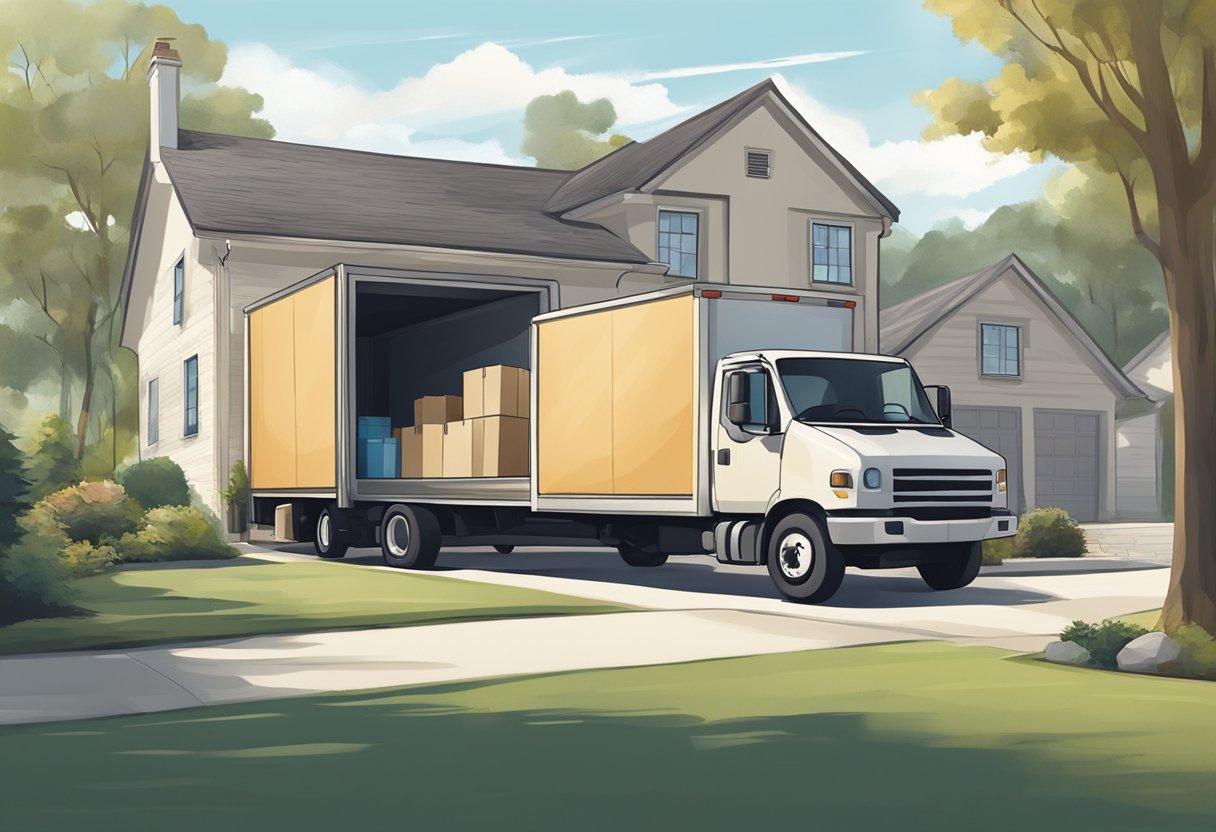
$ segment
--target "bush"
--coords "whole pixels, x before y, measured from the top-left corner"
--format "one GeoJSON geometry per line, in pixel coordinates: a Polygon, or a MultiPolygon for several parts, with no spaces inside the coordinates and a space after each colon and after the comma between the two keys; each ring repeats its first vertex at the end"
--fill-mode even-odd
{"type": "Polygon", "coordinates": [[[1014,537],[1005,537],[986,540],[982,542],[982,565],[1000,565],[1004,559],[1014,557],[1013,548],[1014,537]]]}
{"type": "Polygon", "coordinates": [[[72,574],[79,576],[97,574],[116,563],[119,559],[112,545],[104,544],[97,546],[87,540],[66,543],[61,550],[61,558],[72,574]]]}
{"type": "Polygon", "coordinates": [[[110,481],[83,483],[63,489],[48,496],[36,504],[23,521],[26,528],[38,534],[49,535],[60,533],[70,542],[87,541],[95,546],[110,542],[138,528],[142,512],[137,504],[128,498],[122,486],[110,481]]]}
{"type": "Polygon", "coordinates": [[[1108,619],[1096,625],[1081,621],[1074,621],[1060,635],[1061,639],[1078,644],[1090,652],[1090,664],[1109,669],[1117,669],[1117,655],[1128,643],[1150,631],[1137,625],[1112,619],[1108,619]]]}
{"type": "Polygon", "coordinates": [[[1085,532],[1065,510],[1058,508],[1037,508],[1022,516],[1012,547],[1012,557],[1083,557],[1086,550],[1085,532]]]}
{"type": "Polygon", "coordinates": [[[72,429],[66,421],[57,415],[47,416],[40,425],[35,438],[35,444],[27,469],[27,478],[31,484],[31,498],[36,501],[80,481],[80,475],[72,429]]]}
{"type": "Polygon", "coordinates": [[[1216,639],[1199,626],[1192,625],[1179,628],[1168,635],[1179,645],[1180,654],[1177,659],[1162,668],[1168,674],[1190,678],[1211,680],[1216,681],[1216,639]]]}
{"type": "Polygon", "coordinates": [[[222,542],[217,532],[202,512],[192,507],[165,506],[148,511],[146,525],[136,532],[124,535],[115,547],[120,559],[125,562],[149,562],[237,557],[238,552],[222,542]]]}
{"type": "Polygon", "coordinates": [[[169,457],[154,457],[134,464],[119,472],[117,479],[130,497],[146,510],[167,506],[186,506],[190,504],[190,492],[186,477],[180,466],[169,457]]]}
{"type": "Polygon", "coordinates": [[[58,554],[63,541],[63,536],[28,533],[0,558],[0,625],[27,619],[74,613],[71,603],[75,596],[70,570],[58,554]]]}

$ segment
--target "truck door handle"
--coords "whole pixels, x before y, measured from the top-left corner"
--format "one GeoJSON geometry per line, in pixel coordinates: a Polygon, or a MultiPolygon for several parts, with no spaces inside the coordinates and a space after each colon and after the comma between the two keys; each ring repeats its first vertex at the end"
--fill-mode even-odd
{"type": "Polygon", "coordinates": [[[725,448],[723,449],[719,449],[717,453],[717,463],[724,466],[730,464],[730,448],[725,448]]]}

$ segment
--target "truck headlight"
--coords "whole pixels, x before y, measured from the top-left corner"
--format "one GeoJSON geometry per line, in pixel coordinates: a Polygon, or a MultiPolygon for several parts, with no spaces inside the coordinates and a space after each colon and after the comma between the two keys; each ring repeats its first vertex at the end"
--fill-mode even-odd
{"type": "Polygon", "coordinates": [[[996,471],[996,479],[998,491],[1003,492],[1007,491],[1007,470],[1003,468],[996,471]]]}
{"type": "Polygon", "coordinates": [[[863,477],[863,482],[866,488],[871,489],[877,489],[881,487],[882,481],[881,472],[876,468],[869,468],[865,470],[863,477]]]}

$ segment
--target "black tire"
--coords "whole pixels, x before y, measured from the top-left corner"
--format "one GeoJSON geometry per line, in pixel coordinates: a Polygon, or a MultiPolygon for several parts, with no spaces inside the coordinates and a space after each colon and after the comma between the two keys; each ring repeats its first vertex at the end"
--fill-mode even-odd
{"type": "Polygon", "coordinates": [[[504,544],[496,544],[492,547],[499,553],[504,554],[510,554],[515,549],[514,545],[504,544]]]}
{"type": "Polygon", "coordinates": [[[770,577],[783,596],[792,602],[812,604],[827,601],[836,593],[842,582],[845,571],[845,560],[839,549],[832,544],[821,521],[806,514],[797,513],[786,516],[777,523],[769,539],[767,558],[767,566],[770,577]]]}
{"type": "Polygon", "coordinates": [[[982,559],[982,543],[978,541],[968,543],[956,544],[958,550],[955,557],[944,563],[920,564],[917,568],[923,580],[933,590],[942,591],[962,588],[973,582],[979,572],[982,559]]]}
{"type": "Polygon", "coordinates": [[[415,569],[431,569],[435,566],[441,543],[441,530],[437,519],[434,514],[423,508],[398,504],[391,507],[386,511],[382,519],[380,534],[382,556],[387,565],[398,568],[415,569]]]}
{"type": "Polygon", "coordinates": [[[618,550],[623,561],[632,567],[647,568],[662,566],[667,562],[668,555],[664,553],[653,553],[626,546],[619,546],[618,550]]]}
{"type": "Polygon", "coordinates": [[[351,542],[349,531],[339,527],[346,525],[336,509],[330,506],[321,510],[317,517],[313,537],[314,548],[317,555],[324,559],[340,559],[346,554],[351,542]]]}

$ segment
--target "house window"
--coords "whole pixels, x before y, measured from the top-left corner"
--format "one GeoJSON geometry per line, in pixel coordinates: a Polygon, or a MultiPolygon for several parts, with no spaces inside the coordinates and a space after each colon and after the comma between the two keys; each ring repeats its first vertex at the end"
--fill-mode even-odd
{"type": "Polygon", "coordinates": [[[747,150],[745,153],[745,168],[747,177],[760,178],[769,178],[771,174],[771,152],[763,150],[747,150]]]}
{"type": "Polygon", "coordinates": [[[812,223],[812,281],[816,282],[847,285],[852,285],[851,227],[812,223]]]}
{"type": "Polygon", "coordinates": [[[1011,325],[982,323],[981,328],[981,342],[980,346],[981,364],[981,374],[987,376],[1017,377],[1021,375],[1020,366],[1020,350],[1021,342],[1019,326],[1011,325]]]}
{"type": "Polygon", "coordinates": [[[669,265],[669,275],[693,278],[698,276],[697,260],[699,215],[694,212],[669,211],[661,210],[659,216],[658,260],[669,265]]]}
{"type": "Polygon", "coordinates": [[[199,433],[198,382],[198,359],[196,355],[184,361],[184,436],[193,436],[199,433]]]}
{"type": "Polygon", "coordinates": [[[148,382],[147,391],[147,443],[150,447],[158,442],[159,434],[159,412],[158,379],[153,379],[148,382]]]}
{"type": "Polygon", "coordinates": [[[177,261],[174,267],[173,321],[173,325],[180,325],[182,321],[183,300],[184,290],[184,256],[177,261]]]}

